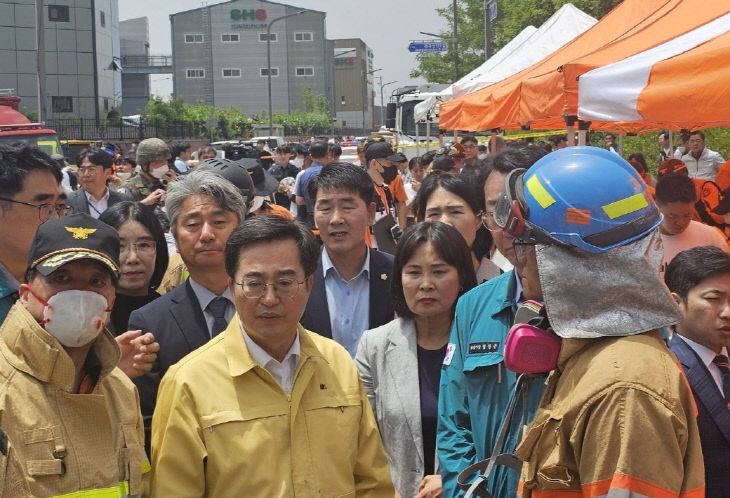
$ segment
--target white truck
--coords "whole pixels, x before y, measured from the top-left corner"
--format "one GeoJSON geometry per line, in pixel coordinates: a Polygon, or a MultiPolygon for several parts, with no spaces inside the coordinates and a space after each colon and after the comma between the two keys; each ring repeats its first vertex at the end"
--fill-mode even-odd
{"type": "Polygon", "coordinates": [[[443,84],[429,84],[431,85],[411,86],[402,87],[393,91],[386,109],[385,127],[393,134],[399,151],[403,152],[408,158],[420,155],[427,150],[435,147],[438,140],[438,133],[439,129],[437,116],[431,115],[417,123],[414,118],[414,107],[423,101],[436,96],[449,85],[443,84]]]}

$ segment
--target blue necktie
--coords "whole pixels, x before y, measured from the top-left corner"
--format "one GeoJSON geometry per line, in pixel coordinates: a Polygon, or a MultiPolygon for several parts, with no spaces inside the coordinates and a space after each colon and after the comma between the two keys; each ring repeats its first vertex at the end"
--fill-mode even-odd
{"type": "Polygon", "coordinates": [[[213,315],[214,319],[211,332],[211,336],[214,337],[223,331],[227,327],[228,323],[225,317],[225,313],[229,300],[224,297],[216,297],[207,305],[207,310],[213,315]]]}

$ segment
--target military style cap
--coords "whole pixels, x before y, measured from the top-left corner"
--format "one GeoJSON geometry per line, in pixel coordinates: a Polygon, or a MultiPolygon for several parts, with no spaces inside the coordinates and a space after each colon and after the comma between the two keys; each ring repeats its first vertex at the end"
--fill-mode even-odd
{"type": "Polygon", "coordinates": [[[384,142],[373,142],[366,145],[365,150],[365,157],[368,165],[372,159],[386,158],[391,157],[394,153],[389,143],[384,142]]]}
{"type": "Polygon", "coordinates": [[[164,141],[158,138],[148,138],[139,143],[136,150],[136,159],[138,164],[148,164],[155,161],[167,161],[171,156],[170,148],[168,146],[164,141]]]}
{"type": "Polygon", "coordinates": [[[110,226],[84,213],[80,213],[48,221],[39,226],[33,239],[28,257],[28,270],[35,268],[40,274],[46,276],[65,264],[80,259],[90,259],[100,262],[116,276],[119,272],[119,263],[120,241],[117,231],[110,226]]]}

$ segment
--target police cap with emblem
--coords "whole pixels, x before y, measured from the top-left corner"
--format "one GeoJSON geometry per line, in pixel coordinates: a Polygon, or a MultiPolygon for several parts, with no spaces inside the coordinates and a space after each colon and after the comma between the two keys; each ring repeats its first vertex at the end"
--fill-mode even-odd
{"type": "Polygon", "coordinates": [[[114,277],[118,276],[119,267],[120,240],[116,230],[110,226],[84,213],[79,213],[57,219],[50,220],[40,225],[37,230],[33,239],[28,257],[28,270],[34,269],[42,275],[47,276],[65,264],[75,260],[86,259],[97,261],[110,270],[114,277]]]}

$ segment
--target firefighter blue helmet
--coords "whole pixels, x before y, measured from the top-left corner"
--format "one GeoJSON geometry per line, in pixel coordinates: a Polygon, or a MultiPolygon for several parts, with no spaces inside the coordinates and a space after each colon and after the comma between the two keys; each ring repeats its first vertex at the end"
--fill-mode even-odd
{"type": "Polygon", "coordinates": [[[592,253],[599,253],[627,244],[652,232],[661,223],[662,218],[643,180],[632,166],[616,154],[600,148],[580,146],[561,149],[542,157],[528,170],[513,170],[505,180],[505,189],[496,206],[494,215],[496,223],[512,236],[522,239],[529,239],[542,244],[555,244],[574,247],[592,253]]]}

